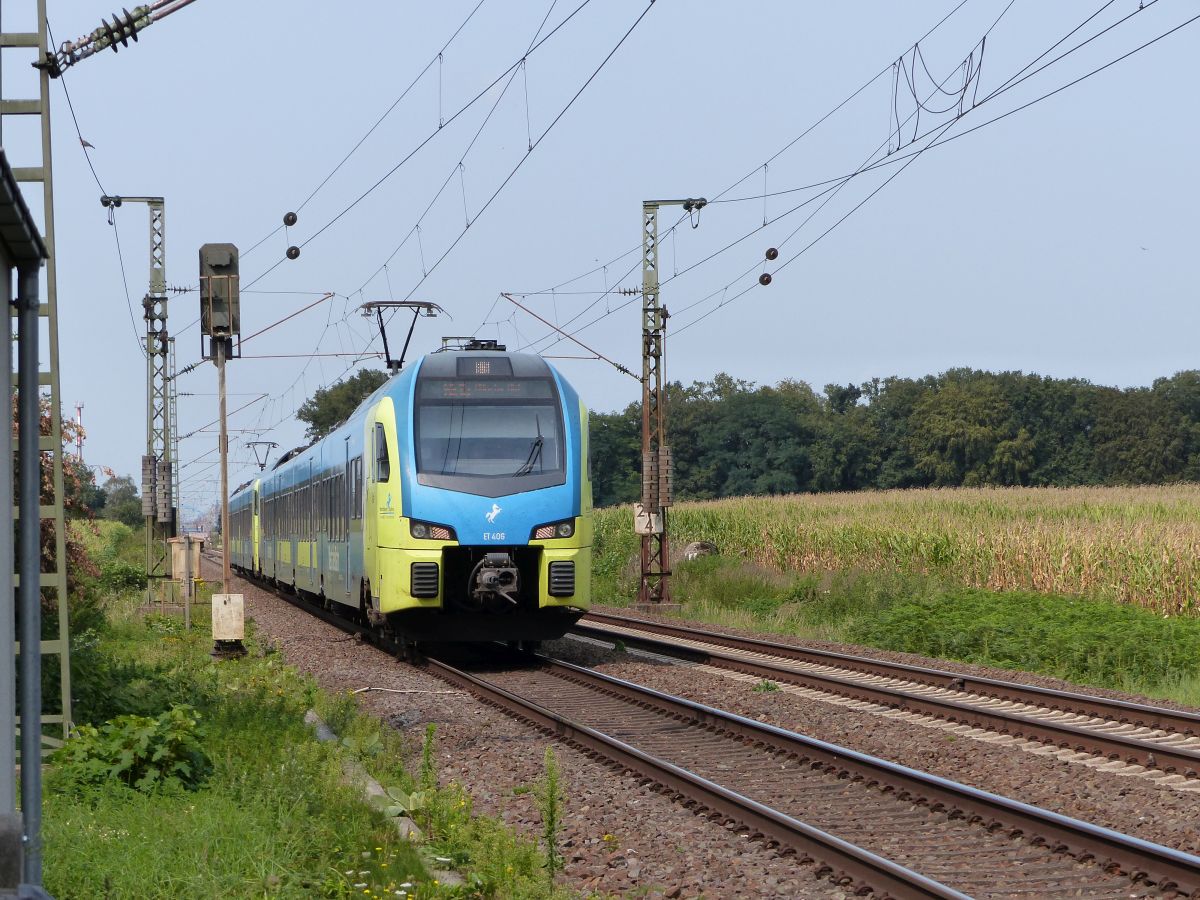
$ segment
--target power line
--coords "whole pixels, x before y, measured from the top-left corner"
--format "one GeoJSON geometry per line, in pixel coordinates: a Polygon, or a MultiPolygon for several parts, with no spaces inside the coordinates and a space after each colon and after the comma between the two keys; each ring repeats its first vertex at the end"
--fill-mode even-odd
{"type": "MultiPolygon", "coordinates": [[[[300,211],[315,197],[390,115],[442,56],[458,36],[466,27],[486,0],[479,0],[447,40],[381,115],[367,130],[346,154],[303,200],[295,210],[300,211]]],[[[281,230],[283,226],[278,226],[242,254],[243,259],[281,230]]]]}
{"type": "MultiPolygon", "coordinates": [[[[920,139],[927,137],[934,131],[938,132],[929,143],[914,153],[906,156],[903,166],[877,187],[866,197],[807,245],[791,257],[775,268],[775,274],[783,270],[821,240],[872,197],[925,151],[934,147],[943,145],[1028,108],[1086,80],[1158,42],[1200,19],[1198,14],[1119,56],[1062,85],[1051,90],[1021,105],[996,116],[952,137],[945,137],[946,132],[963,117],[965,113],[953,119],[943,127],[926,132],[920,139]]],[[[718,309],[742,297],[757,285],[752,284],[732,297],[725,299],[715,307],[677,330],[673,333],[677,336],[709,316],[718,309]]],[[[995,91],[978,104],[974,109],[1019,83],[1017,80],[1002,90],[995,91]]],[[[1050,62],[1047,66],[1073,52],[1075,48],[1050,62]]],[[[1120,21],[1125,21],[1131,16],[1127,16],[1120,21]]],[[[745,276],[745,272],[734,281],[745,276]]],[[[1151,0],[1150,6],[1158,0],[1151,0]]],[[[1109,30],[1114,26],[1109,26],[1105,31],[1109,30]]],[[[1083,43],[1090,42],[1094,37],[1083,43]]],[[[732,281],[726,288],[732,286],[732,281]]]]}
{"type": "MultiPolygon", "coordinates": [[[[299,247],[304,248],[342,218],[382,185],[449,125],[455,121],[485,96],[508,75],[516,70],[531,55],[547,43],[581,11],[590,4],[591,0],[584,0],[575,9],[479,92],[470,99],[448,118],[443,121],[410,151],[361,194],[301,243],[299,247]]],[[[288,259],[285,255],[252,280],[246,287],[256,283],[288,259]]]]}
{"type": "Polygon", "coordinates": [[[112,228],[119,262],[124,290],[132,328],[137,345],[143,357],[146,358],[146,350],[143,346],[143,336],[138,332],[131,299],[115,215],[111,207],[109,213],[109,222],[112,228]]]}
{"type": "Polygon", "coordinates": [[[351,149],[324,179],[308,195],[297,207],[297,211],[302,210],[342,167],[410,92],[435,63],[440,61],[444,53],[469,23],[486,0],[479,0],[466,17],[450,37],[430,59],[417,75],[379,118],[354,145],[351,149]]]}
{"type": "MultiPolygon", "coordinates": [[[[719,202],[722,197],[771,163],[774,162],[817,128],[851,102],[891,69],[892,64],[889,63],[814,122],[788,141],[778,150],[764,161],[717,193],[709,202],[719,202]]],[[[911,45],[910,49],[917,46],[936,31],[965,6],[968,0],[962,0],[911,45]]],[[[591,269],[587,272],[561,283],[559,286],[564,286],[592,274],[641,249],[640,242],[605,266],[591,269]]],[[[607,287],[603,294],[594,300],[565,324],[571,324],[612,293],[612,287],[607,287]]],[[[687,217],[686,212],[668,229],[660,235],[660,241],[675,230],[687,217]]],[[[626,302],[583,327],[586,328],[615,311],[628,306],[630,302],[626,302]]],[[[553,336],[553,332],[527,344],[520,349],[526,349],[553,336]]],[[[989,33],[1012,5],[1011,1],[989,28],[989,33]]],[[[638,267],[636,263],[622,276],[622,280],[638,267]]],[[[560,338],[543,349],[549,349],[561,342],[560,338]]],[[[744,235],[743,240],[750,235],[744,235]]]]}
{"type": "Polygon", "coordinates": [[[445,251],[416,283],[404,299],[409,299],[450,254],[467,233],[471,224],[483,215],[538,147],[600,73],[654,6],[654,0],[650,1],[641,13],[571,98],[534,142],[475,215],[445,251]]]}
{"type": "MultiPolygon", "coordinates": [[[[143,336],[139,333],[133,308],[115,219],[110,208],[109,223],[112,227],[133,334],[140,353],[145,359],[146,351],[143,345],[143,336]]],[[[88,150],[91,146],[83,137],[64,74],[58,80],[63,90],[81,149],[94,180],[102,195],[107,197],[108,193],[101,182],[88,150]]],[[[52,46],[57,46],[47,17],[46,22],[47,32],[52,46]]]]}
{"type": "MultiPolygon", "coordinates": [[[[894,163],[903,163],[900,170],[893,174],[874,190],[862,201],[841,217],[829,228],[797,254],[805,252],[822,239],[834,228],[860,207],[909,164],[927,150],[935,146],[940,146],[1008,116],[1048,97],[1110,66],[1167,35],[1163,35],[1121,57],[1108,63],[1072,82],[1031,101],[1024,105],[988,120],[968,130],[949,137],[945,136],[948,129],[940,125],[934,127],[918,136],[914,136],[913,141],[923,140],[933,134],[933,138],[927,145],[914,152],[898,156],[894,155],[874,163],[869,162],[882,147],[882,145],[868,157],[867,162],[852,173],[802,188],[780,193],[789,193],[801,190],[824,185],[837,185],[811,198],[772,220],[767,224],[772,224],[785,216],[790,214],[803,206],[824,195],[830,194],[817,210],[808,217],[781,242],[780,246],[789,240],[826,205],[833,195],[848,183],[852,178],[885,165],[890,165],[894,163]]],[[[1089,16],[1081,23],[1069,32],[1065,37],[1060,39],[1048,50],[1039,55],[1032,63],[1028,64],[998,88],[981,100],[973,104],[970,109],[960,112],[955,118],[951,120],[951,124],[956,123],[962,116],[998,96],[1079,49],[1128,19],[1147,6],[1152,5],[1159,0],[1153,0],[1121,19],[1037,69],[1019,78],[1017,76],[1025,72],[1033,65],[1042,59],[1083,27],[1111,4],[1111,0],[1098,11],[1089,16]]],[[[722,288],[709,294],[705,297],[683,308],[682,312],[709,301],[718,294],[722,294],[722,300],[716,307],[683,327],[676,330],[674,334],[678,334],[710,315],[717,309],[738,299],[755,286],[755,283],[731,297],[726,296],[730,287],[762,264],[756,263],[722,288]]],[[[758,227],[684,270],[664,280],[665,284],[712,259],[744,240],[750,235],[762,230],[762,227],[758,227]]],[[[1012,5],[1011,1],[985,33],[981,41],[976,43],[976,47],[981,47],[988,34],[994,29],[1000,20],[1012,5]]],[[[586,324],[576,331],[577,333],[594,324],[613,312],[618,311],[629,304],[625,303],[586,324]]],[[[915,111],[906,118],[905,122],[897,124],[897,131],[915,115],[915,111]]],[[[792,257],[784,265],[777,268],[776,272],[796,259],[792,257]]],[[[560,339],[543,349],[549,349],[562,341],[560,339]]],[[[960,63],[955,71],[961,71],[964,64],[960,63]]],[[[755,197],[739,198],[734,199],[759,199],[760,195],[755,197]]],[[[533,343],[538,343],[550,334],[533,343]]],[[[953,71],[943,82],[953,75],[953,71]]],[[[710,202],[722,202],[720,199],[710,202]]],[[[965,90],[966,82],[961,90],[965,90]]],[[[937,89],[942,88],[939,83],[937,89]]]]}
{"type": "MultiPolygon", "coordinates": [[[[1023,77],[1018,77],[1051,52],[1111,5],[1116,0],[1110,0],[1098,10],[1090,15],[1053,45],[983,98],[972,105],[972,109],[979,107],[1014,88],[1129,20],[1140,12],[1156,4],[1160,0],[1148,0],[1130,13],[1023,77]]],[[[759,200],[764,197],[778,197],[840,182],[849,177],[901,162],[908,158],[907,154],[900,156],[893,155],[847,175],[773,192],[730,198],[711,200],[710,203],[733,203],[759,200]]],[[[954,141],[999,119],[995,118],[986,121],[968,130],[938,141],[938,146],[954,141]]],[[[936,126],[915,138],[920,140],[937,130],[936,126]]],[[[1004,115],[1019,111],[1022,107],[1013,110],[1004,115]]],[[[1040,102],[1044,96],[1032,102],[1040,102]]]]}
{"type": "MultiPolygon", "coordinates": [[[[537,43],[541,32],[557,4],[557,0],[552,1],[530,42],[520,66],[513,69],[496,98],[456,163],[451,167],[450,171],[432,198],[418,217],[413,227],[408,231],[382,264],[358,288],[359,294],[383,271],[386,276],[388,265],[415,234],[419,237],[421,224],[450,184],[456,172],[462,178],[466,159],[491,120],[515,80],[518,71],[525,72],[525,59],[537,43]]],[[[470,220],[466,208],[465,185],[464,187],[464,214],[469,228],[470,220]]],[[[528,150],[532,152],[533,144],[530,137],[528,150]]],[[[388,278],[389,294],[391,293],[390,278],[388,278]]]]}

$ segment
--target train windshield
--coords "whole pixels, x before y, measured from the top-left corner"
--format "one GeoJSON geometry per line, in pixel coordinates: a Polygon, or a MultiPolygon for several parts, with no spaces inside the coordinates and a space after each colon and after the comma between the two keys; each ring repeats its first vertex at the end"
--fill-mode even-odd
{"type": "Polygon", "coordinates": [[[520,484],[508,483],[505,491],[521,491],[563,482],[565,473],[561,418],[553,383],[544,379],[500,379],[484,381],[428,379],[420,384],[416,415],[417,470],[421,481],[476,492],[497,481],[512,479],[520,484]]]}

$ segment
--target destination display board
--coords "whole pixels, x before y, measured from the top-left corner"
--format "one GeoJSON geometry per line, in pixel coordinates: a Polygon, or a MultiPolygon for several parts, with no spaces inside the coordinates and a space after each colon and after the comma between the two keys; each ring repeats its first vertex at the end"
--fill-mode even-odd
{"type": "Polygon", "coordinates": [[[419,383],[419,399],[425,401],[472,400],[494,399],[499,400],[553,400],[552,384],[547,379],[506,379],[493,377],[484,379],[426,379],[419,383]]]}

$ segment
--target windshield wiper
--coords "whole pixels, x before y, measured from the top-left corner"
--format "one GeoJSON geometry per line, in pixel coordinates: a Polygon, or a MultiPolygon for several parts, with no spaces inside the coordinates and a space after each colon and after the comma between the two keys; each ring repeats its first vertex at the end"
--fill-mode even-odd
{"type": "Polygon", "coordinates": [[[522,465],[517,471],[513,473],[514,477],[519,476],[523,476],[531,473],[535,464],[540,461],[544,441],[540,426],[540,417],[535,417],[537,428],[537,436],[532,440],[526,461],[522,465]]]}

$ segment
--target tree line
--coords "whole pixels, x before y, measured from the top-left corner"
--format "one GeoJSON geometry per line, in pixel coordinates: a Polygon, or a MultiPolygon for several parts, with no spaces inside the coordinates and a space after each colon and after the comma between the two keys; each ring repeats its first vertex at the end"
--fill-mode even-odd
{"type": "MultiPolygon", "coordinates": [[[[721,373],[711,381],[668,385],[668,440],[674,456],[676,498],[707,499],[741,495],[943,486],[1063,486],[1200,481],[1200,371],[1186,371],[1155,381],[1151,387],[1118,388],[1099,386],[1082,379],[1058,379],[1031,374],[956,369],[916,379],[894,377],[853,385],[828,384],[820,394],[803,382],[789,380],[763,387],[721,373]]],[[[591,414],[591,459],[595,505],[633,502],[640,495],[640,402],[617,412],[591,414]]]]}

